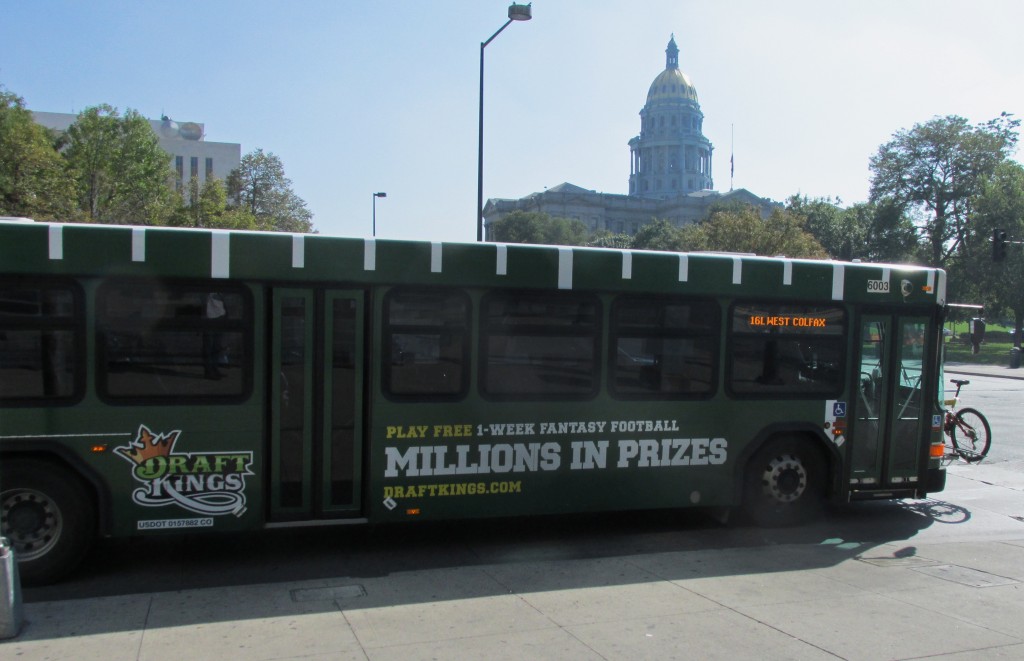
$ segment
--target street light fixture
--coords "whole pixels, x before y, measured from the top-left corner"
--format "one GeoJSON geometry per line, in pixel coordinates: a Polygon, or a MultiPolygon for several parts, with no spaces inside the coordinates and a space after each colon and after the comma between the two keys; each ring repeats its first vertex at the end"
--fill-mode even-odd
{"type": "Polygon", "coordinates": [[[376,235],[376,198],[383,198],[387,197],[387,192],[374,192],[373,195],[373,217],[372,236],[375,237],[376,235]]]}
{"type": "Polygon", "coordinates": [[[483,108],[484,94],[484,49],[492,41],[509,25],[514,21],[529,21],[532,17],[532,3],[523,5],[514,3],[508,9],[508,21],[488,39],[480,44],[480,83],[479,106],[478,177],[477,230],[477,242],[483,242],[483,146],[484,112],[483,108]]]}

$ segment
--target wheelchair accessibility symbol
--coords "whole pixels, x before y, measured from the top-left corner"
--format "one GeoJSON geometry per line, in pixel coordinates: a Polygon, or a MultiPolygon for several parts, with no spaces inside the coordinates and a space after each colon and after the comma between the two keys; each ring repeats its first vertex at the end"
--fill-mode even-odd
{"type": "Polygon", "coordinates": [[[840,402],[842,401],[833,403],[833,413],[832,413],[835,418],[839,418],[846,417],[846,402],[840,402]]]}

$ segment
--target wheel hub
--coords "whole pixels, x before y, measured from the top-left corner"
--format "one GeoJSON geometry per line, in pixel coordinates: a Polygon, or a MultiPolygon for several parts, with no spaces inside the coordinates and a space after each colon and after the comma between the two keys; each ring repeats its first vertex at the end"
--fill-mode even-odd
{"type": "Polygon", "coordinates": [[[778,502],[789,503],[798,500],[806,490],[808,481],[808,475],[806,469],[798,457],[791,454],[782,454],[772,459],[765,468],[762,481],[765,493],[778,502]]]}
{"type": "Polygon", "coordinates": [[[44,554],[58,541],[62,527],[62,520],[58,509],[53,501],[43,493],[28,489],[15,489],[3,493],[0,497],[0,520],[0,533],[11,541],[19,560],[23,561],[31,560],[44,554]]]}

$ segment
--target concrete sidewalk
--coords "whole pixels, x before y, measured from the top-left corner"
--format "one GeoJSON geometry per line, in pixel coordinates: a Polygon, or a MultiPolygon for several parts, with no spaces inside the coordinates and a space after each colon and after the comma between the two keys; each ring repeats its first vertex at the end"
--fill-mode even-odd
{"type": "MultiPolygon", "coordinates": [[[[953,467],[944,499],[903,503],[910,531],[879,542],[825,536],[828,526],[815,527],[805,542],[755,544],[733,548],[668,551],[641,549],[570,559],[538,549],[516,558],[489,557],[485,547],[479,564],[314,580],[34,603],[25,604],[27,625],[19,638],[0,644],[0,658],[25,660],[62,659],[117,661],[121,660],[332,659],[668,659],[1024,659],[1024,522],[1024,477],[1004,465],[953,467]],[[966,523],[981,534],[962,535],[966,523]]],[[[840,520],[840,529],[869,531],[876,527],[878,511],[854,513],[860,528],[840,520]]]]}
{"type": "Polygon", "coordinates": [[[944,367],[945,372],[951,374],[956,374],[1016,379],[1024,380],[1024,368],[1012,369],[1006,366],[983,365],[963,363],[946,363],[944,367]]]}

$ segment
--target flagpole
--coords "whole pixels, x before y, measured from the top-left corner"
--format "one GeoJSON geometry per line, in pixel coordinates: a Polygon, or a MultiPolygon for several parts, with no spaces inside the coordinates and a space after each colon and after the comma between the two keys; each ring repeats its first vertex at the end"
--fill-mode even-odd
{"type": "Polygon", "coordinates": [[[734,165],[734,124],[731,124],[731,142],[730,165],[730,193],[733,189],[734,165]]]}

